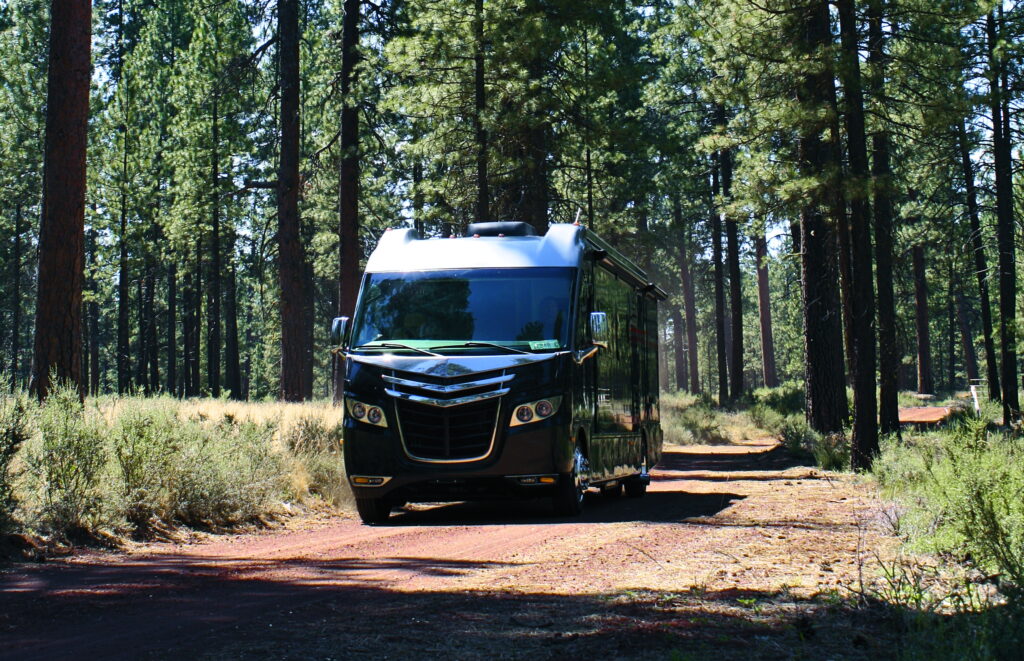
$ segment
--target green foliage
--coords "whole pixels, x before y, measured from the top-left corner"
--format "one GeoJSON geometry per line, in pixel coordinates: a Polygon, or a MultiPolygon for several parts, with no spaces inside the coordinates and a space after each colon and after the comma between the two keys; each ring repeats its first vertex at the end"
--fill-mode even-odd
{"type": "Polygon", "coordinates": [[[63,383],[54,389],[38,411],[37,424],[40,436],[28,445],[26,461],[28,472],[37,486],[41,507],[36,515],[42,528],[46,531],[64,537],[80,536],[98,527],[103,513],[101,484],[102,472],[108,457],[105,446],[106,430],[97,410],[84,408],[76,388],[63,383]]]}
{"type": "Polygon", "coordinates": [[[301,466],[308,479],[306,487],[309,492],[319,496],[329,503],[337,507],[352,501],[352,497],[345,474],[342,453],[342,426],[327,427],[321,419],[310,416],[304,416],[285,434],[285,444],[301,466]]]}
{"type": "Polygon", "coordinates": [[[997,574],[1007,594],[1016,595],[1024,584],[1024,486],[1024,450],[1018,437],[990,433],[984,420],[965,420],[947,431],[911,436],[901,445],[890,440],[883,446],[883,454],[875,463],[874,471],[887,493],[901,504],[904,511],[898,526],[913,548],[929,552],[951,554],[989,574],[997,574]]]}
{"type": "Polygon", "coordinates": [[[753,398],[756,405],[763,406],[783,415],[803,413],[805,409],[805,390],[802,384],[791,382],[775,388],[759,388],[754,391],[753,398]]]}
{"type": "Polygon", "coordinates": [[[661,401],[662,425],[666,442],[684,445],[729,443],[729,438],[722,432],[722,425],[718,415],[706,401],[684,394],[665,395],[661,401]]]}
{"type": "Polygon", "coordinates": [[[16,504],[14,493],[14,483],[18,475],[13,465],[14,459],[22,445],[29,439],[30,434],[28,425],[27,404],[23,396],[0,396],[0,533],[6,532],[13,524],[13,516],[16,504]]]}

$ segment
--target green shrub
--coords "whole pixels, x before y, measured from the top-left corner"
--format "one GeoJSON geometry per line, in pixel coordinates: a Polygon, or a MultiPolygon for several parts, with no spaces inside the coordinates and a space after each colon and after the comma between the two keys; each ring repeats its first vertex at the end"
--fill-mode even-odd
{"type": "Polygon", "coordinates": [[[303,416],[290,428],[284,434],[284,441],[289,450],[298,454],[320,453],[325,452],[335,453],[340,451],[343,440],[343,428],[341,424],[329,428],[321,418],[313,416],[303,416]]]}
{"type": "Polygon", "coordinates": [[[883,453],[875,463],[874,472],[888,494],[899,502],[904,510],[899,528],[914,549],[943,554],[951,554],[989,574],[998,575],[1006,594],[1017,595],[1024,584],[1024,449],[1021,438],[990,433],[985,419],[966,419],[946,431],[910,436],[902,446],[889,441],[883,444],[883,453]]]}
{"type": "Polygon", "coordinates": [[[178,428],[180,424],[172,403],[163,397],[153,400],[136,400],[132,406],[118,416],[113,435],[113,452],[121,482],[119,491],[123,501],[121,507],[124,518],[140,532],[148,527],[152,519],[166,509],[166,478],[173,470],[174,456],[180,448],[178,428]]]}
{"type": "Polygon", "coordinates": [[[760,388],[754,391],[753,395],[754,405],[765,407],[783,415],[803,414],[805,407],[805,392],[802,385],[792,382],[773,388],[760,388]]]}
{"type": "Polygon", "coordinates": [[[62,537],[76,537],[89,534],[100,522],[102,505],[101,474],[108,457],[104,446],[106,431],[98,411],[87,411],[82,404],[76,389],[65,385],[58,385],[39,408],[38,418],[39,438],[34,447],[30,445],[26,461],[29,473],[35,481],[41,502],[37,515],[41,526],[47,531],[62,537]]]}
{"type": "Polygon", "coordinates": [[[808,425],[803,415],[788,415],[783,420],[777,432],[780,441],[791,452],[799,454],[812,454],[815,445],[821,437],[808,425]]]}
{"type": "Polygon", "coordinates": [[[662,424],[666,442],[683,445],[702,444],[718,444],[729,443],[729,438],[722,432],[722,425],[717,414],[702,400],[692,395],[677,394],[664,398],[662,408],[662,424]]]}
{"type": "Polygon", "coordinates": [[[12,527],[16,501],[14,494],[14,485],[17,475],[12,465],[15,457],[21,447],[29,438],[28,418],[30,405],[24,398],[20,397],[0,397],[0,533],[6,532],[12,527]]]}
{"type": "Polygon", "coordinates": [[[328,427],[320,418],[304,415],[284,436],[285,444],[307,476],[306,489],[336,507],[352,501],[351,491],[347,484],[342,453],[342,425],[328,427]]]}
{"type": "Polygon", "coordinates": [[[786,419],[784,415],[764,404],[756,404],[746,411],[752,422],[758,427],[772,434],[778,435],[780,432],[786,419]]]}
{"type": "Polygon", "coordinates": [[[273,423],[258,424],[250,422],[235,424],[225,422],[210,428],[198,420],[180,421],[175,439],[176,450],[172,467],[165,480],[166,496],[162,514],[163,519],[195,526],[224,527],[256,519],[269,509],[272,499],[283,490],[283,472],[280,457],[271,450],[276,427],[273,423]]]}

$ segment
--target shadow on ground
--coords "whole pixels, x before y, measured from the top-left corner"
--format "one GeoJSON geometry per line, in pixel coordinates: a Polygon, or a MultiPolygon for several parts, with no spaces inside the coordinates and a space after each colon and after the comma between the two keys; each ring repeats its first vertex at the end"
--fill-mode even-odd
{"type": "Polygon", "coordinates": [[[390,588],[329,582],[321,577],[335,572],[386,568],[413,571],[467,572],[486,569],[491,563],[444,561],[424,558],[331,562],[302,561],[291,564],[304,570],[302,579],[264,580],[210,570],[201,560],[189,564],[165,557],[152,559],[114,577],[104,574],[104,567],[85,564],[66,568],[90,580],[62,583],[58,593],[41,586],[26,592],[0,592],[4,607],[0,616],[0,658],[21,660],[62,658],[339,659],[358,657],[417,659],[544,659],[602,657],[622,659],[679,658],[729,660],[796,658],[870,659],[899,657],[902,647],[920,644],[920,637],[908,637],[907,622],[949,632],[950,619],[929,622],[878,605],[855,608],[853,600],[830,594],[803,600],[788,593],[745,590],[703,591],[697,588],[681,593],[623,591],[611,594],[560,595],[501,591],[404,592],[390,588]]]}

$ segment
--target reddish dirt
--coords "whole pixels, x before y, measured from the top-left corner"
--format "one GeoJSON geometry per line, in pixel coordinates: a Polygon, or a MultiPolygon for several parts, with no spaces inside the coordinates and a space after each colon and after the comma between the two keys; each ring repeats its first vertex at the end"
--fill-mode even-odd
{"type": "Polygon", "coordinates": [[[700,658],[875,657],[885,652],[885,636],[872,616],[847,606],[863,575],[896,544],[884,528],[881,504],[857,478],[824,473],[796,462],[772,442],[750,442],[731,446],[669,448],[645,499],[588,497],[586,513],[573,521],[553,518],[548,502],[414,505],[394,515],[389,526],[368,527],[349,517],[296,518],[284,529],[185,544],[152,544],[121,553],[90,551],[45,564],[10,566],[0,574],[0,658],[162,658],[189,655],[202,658],[346,658],[365,654],[381,658],[539,658],[600,654],[623,658],[661,654],[700,658]]]}

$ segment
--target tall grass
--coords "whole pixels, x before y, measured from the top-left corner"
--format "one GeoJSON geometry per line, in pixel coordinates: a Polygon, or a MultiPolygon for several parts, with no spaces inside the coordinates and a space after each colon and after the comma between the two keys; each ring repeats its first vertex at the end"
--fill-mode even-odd
{"type": "Polygon", "coordinates": [[[20,397],[0,396],[0,526],[67,539],[151,534],[155,530],[181,525],[219,530],[261,520],[281,510],[284,503],[319,498],[339,506],[347,501],[341,449],[340,411],[325,403],[310,405],[251,404],[209,400],[180,401],[170,397],[104,397],[81,403],[75,390],[58,387],[42,405],[20,397]]]}

